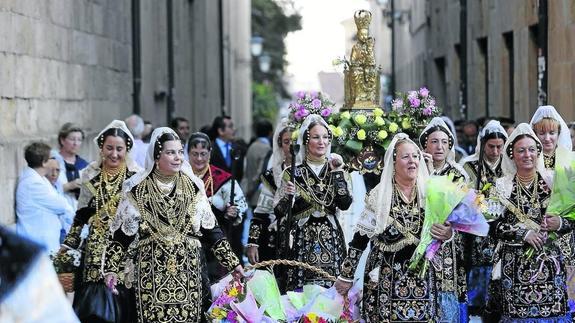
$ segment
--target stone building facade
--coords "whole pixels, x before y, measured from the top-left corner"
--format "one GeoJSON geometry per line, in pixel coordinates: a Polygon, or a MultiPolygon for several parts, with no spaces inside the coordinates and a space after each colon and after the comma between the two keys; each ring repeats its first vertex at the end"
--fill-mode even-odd
{"type": "Polygon", "coordinates": [[[74,122],[86,130],[87,135],[80,154],[90,161],[97,155],[96,146],[90,141],[99,130],[113,119],[122,119],[135,111],[134,97],[138,97],[138,109],[143,118],[158,126],[165,125],[169,119],[167,105],[168,83],[168,22],[171,18],[173,29],[173,109],[170,117],[181,116],[190,119],[193,132],[212,121],[215,116],[225,113],[235,118],[237,124],[245,125],[237,133],[247,139],[251,124],[250,54],[249,49],[250,27],[250,0],[53,0],[47,1],[25,0],[0,0],[0,180],[4,193],[0,195],[0,224],[14,224],[15,190],[18,175],[24,167],[23,148],[32,140],[42,140],[56,147],[57,130],[66,122],[74,122]],[[136,12],[139,16],[140,82],[134,82],[134,61],[133,20],[136,12]],[[139,84],[139,95],[134,95],[134,84],[139,84]],[[171,2],[172,14],[168,16],[167,1],[171,2]],[[140,6],[138,11],[133,10],[135,4],[140,6]]]}
{"type": "Polygon", "coordinates": [[[447,114],[455,119],[474,119],[485,116],[492,117],[510,117],[519,122],[527,122],[538,106],[538,84],[541,64],[539,58],[543,43],[547,44],[548,49],[546,73],[548,85],[546,93],[547,103],[555,106],[566,120],[575,120],[574,98],[575,78],[575,2],[568,0],[513,0],[507,1],[483,0],[390,0],[386,4],[389,12],[392,1],[395,13],[394,36],[395,78],[396,90],[401,91],[427,86],[437,98],[447,114]],[[461,109],[461,80],[466,72],[467,109],[461,109]],[[540,23],[541,4],[548,5],[546,16],[548,31],[544,37],[540,30],[545,22],[540,23]],[[461,28],[461,4],[467,5],[465,28],[461,28]],[[465,50],[461,47],[462,31],[467,36],[465,50]],[[465,70],[461,69],[461,65],[466,59],[465,70]]]}

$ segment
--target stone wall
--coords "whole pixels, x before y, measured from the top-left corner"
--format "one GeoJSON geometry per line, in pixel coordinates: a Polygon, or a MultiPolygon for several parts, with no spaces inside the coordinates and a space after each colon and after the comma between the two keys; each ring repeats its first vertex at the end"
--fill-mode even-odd
{"type": "Polygon", "coordinates": [[[0,180],[3,192],[0,196],[0,223],[9,224],[14,223],[14,195],[17,177],[25,165],[23,147],[33,140],[43,140],[55,147],[57,131],[64,122],[73,121],[86,130],[88,137],[83,146],[81,155],[89,159],[96,155],[96,149],[89,139],[114,118],[125,118],[132,110],[131,94],[132,90],[131,59],[130,0],[52,0],[48,1],[26,0],[0,1],[0,180]]]}
{"type": "MultiPolygon", "coordinates": [[[[518,122],[528,122],[538,105],[537,96],[537,41],[538,1],[534,0],[468,0],[467,39],[467,59],[468,117],[472,119],[488,115],[494,117],[512,117],[518,122]]],[[[396,64],[395,68],[397,91],[404,91],[427,85],[448,114],[456,119],[463,117],[459,114],[461,53],[459,28],[460,16],[460,0],[395,0],[396,10],[402,10],[408,13],[408,19],[396,21],[395,50],[396,64]]],[[[548,62],[549,66],[548,81],[548,104],[553,104],[568,121],[575,119],[574,98],[575,80],[575,4],[572,0],[554,0],[549,2],[548,62]]]]}

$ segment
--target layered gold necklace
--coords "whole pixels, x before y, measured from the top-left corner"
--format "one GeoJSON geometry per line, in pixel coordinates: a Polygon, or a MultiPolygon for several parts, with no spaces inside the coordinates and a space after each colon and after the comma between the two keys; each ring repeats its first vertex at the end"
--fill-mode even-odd
{"type": "Polygon", "coordinates": [[[96,211],[96,216],[93,221],[92,225],[97,228],[102,228],[115,216],[117,207],[120,197],[120,191],[123,183],[126,178],[127,168],[124,162],[119,169],[112,170],[103,165],[100,175],[98,188],[94,200],[96,211]]]}
{"type": "Polygon", "coordinates": [[[151,227],[150,232],[154,240],[161,241],[167,246],[172,247],[182,242],[186,235],[190,232],[193,223],[187,215],[195,210],[196,192],[193,183],[190,178],[179,173],[173,176],[167,176],[159,175],[155,172],[139,185],[138,185],[135,193],[138,206],[143,218],[151,227]],[[172,185],[172,190],[166,194],[166,191],[160,187],[161,184],[172,185]],[[168,180],[173,182],[166,183],[168,180]]]}
{"type": "MultiPolygon", "coordinates": [[[[411,196],[408,198],[403,192],[400,187],[394,179],[393,184],[394,194],[394,199],[393,206],[395,204],[394,211],[398,212],[402,219],[403,220],[405,229],[410,233],[417,236],[420,230],[422,224],[420,211],[419,204],[417,197],[417,185],[413,185],[411,192],[411,196]],[[404,206],[401,206],[403,201],[404,206]]],[[[403,234],[406,235],[401,229],[398,230],[403,234]]]]}
{"type": "Polygon", "coordinates": [[[516,174],[517,181],[517,203],[520,209],[524,210],[527,209],[527,215],[532,218],[539,218],[541,211],[540,209],[541,205],[537,199],[538,179],[538,175],[536,172],[532,175],[527,177],[522,177],[518,174],[516,174]],[[532,188],[531,192],[528,191],[532,188]]]}

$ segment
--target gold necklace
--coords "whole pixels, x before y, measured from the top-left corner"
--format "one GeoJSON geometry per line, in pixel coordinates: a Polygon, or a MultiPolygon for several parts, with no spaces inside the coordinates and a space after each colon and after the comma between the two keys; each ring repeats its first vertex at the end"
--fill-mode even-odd
{"type": "Polygon", "coordinates": [[[320,189],[318,193],[321,195],[323,192],[323,197],[318,197],[315,190],[311,186],[316,184],[314,178],[310,177],[308,168],[304,166],[300,168],[302,177],[308,188],[309,196],[311,196],[314,201],[321,205],[321,214],[325,213],[325,208],[330,206],[333,202],[335,195],[334,193],[330,194],[330,190],[325,190],[326,187],[331,189],[332,185],[332,176],[329,176],[327,184],[325,182],[326,177],[330,174],[329,171],[326,171],[323,177],[316,176],[319,181],[317,185],[320,189]]]}
{"type": "Polygon", "coordinates": [[[153,175],[155,179],[159,181],[163,184],[172,184],[177,178],[179,174],[179,172],[175,174],[171,175],[165,175],[160,172],[157,168],[154,168],[153,175]]]}
{"type": "Polygon", "coordinates": [[[520,209],[523,211],[528,208],[527,215],[532,218],[538,218],[540,214],[540,205],[538,201],[536,201],[537,197],[538,181],[538,175],[539,174],[535,173],[529,185],[522,182],[518,174],[516,174],[517,178],[517,203],[520,209]],[[532,191],[533,192],[529,193],[529,189],[532,184],[532,191]]]}
{"type": "Polygon", "coordinates": [[[135,193],[138,206],[143,218],[151,227],[150,232],[154,240],[163,242],[168,246],[172,246],[183,241],[183,238],[188,234],[193,223],[188,217],[195,209],[196,192],[192,181],[186,176],[178,176],[175,182],[175,187],[174,196],[167,196],[162,193],[154,178],[149,177],[144,180],[141,185],[138,185],[135,193]],[[165,217],[166,221],[161,220],[165,217]]]}
{"type": "Polygon", "coordinates": [[[325,163],[326,162],[326,158],[325,156],[319,157],[315,157],[308,154],[306,154],[306,162],[309,164],[316,165],[320,165],[325,163]]]}
{"type": "Polygon", "coordinates": [[[94,201],[96,209],[96,216],[94,217],[93,224],[95,228],[104,228],[115,215],[120,196],[120,191],[122,184],[126,178],[127,168],[125,163],[121,165],[119,170],[111,174],[111,173],[107,167],[103,166],[100,175],[98,189],[96,194],[94,197],[94,201]]]}
{"type": "Polygon", "coordinates": [[[525,177],[522,176],[517,173],[516,175],[518,180],[522,185],[526,187],[530,187],[536,177],[536,172],[533,173],[525,177]]]}
{"type": "MultiPolygon", "coordinates": [[[[419,207],[419,202],[416,196],[417,187],[415,184],[412,190],[412,199],[409,201],[407,200],[397,184],[394,179],[393,194],[393,199],[394,211],[398,213],[401,217],[403,221],[403,226],[407,231],[398,227],[398,231],[399,231],[405,236],[407,232],[411,233],[413,235],[417,236],[421,227],[422,223],[421,218],[421,213],[419,207]]],[[[399,222],[398,217],[393,217],[394,221],[399,222]]]]}

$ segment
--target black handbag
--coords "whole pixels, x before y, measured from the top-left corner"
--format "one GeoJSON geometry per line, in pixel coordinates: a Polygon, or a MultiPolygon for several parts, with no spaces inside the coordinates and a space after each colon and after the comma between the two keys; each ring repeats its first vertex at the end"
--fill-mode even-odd
{"type": "Polygon", "coordinates": [[[79,319],[83,322],[99,322],[114,323],[135,322],[135,297],[132,289],[128,289],[121,285],[117,285],[118,295],[114,295],[111,290],[107,288],[103,282],[97,283],[84,283],[76,289],[73,302],[73,307],[79,319]]]}

